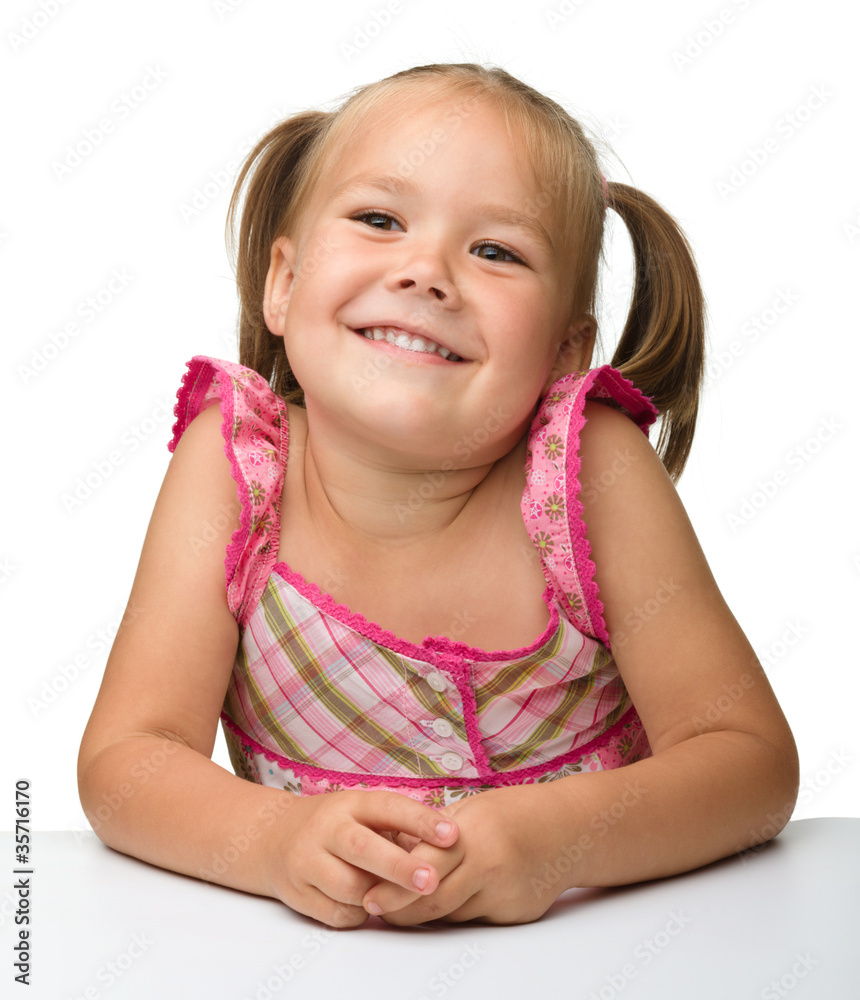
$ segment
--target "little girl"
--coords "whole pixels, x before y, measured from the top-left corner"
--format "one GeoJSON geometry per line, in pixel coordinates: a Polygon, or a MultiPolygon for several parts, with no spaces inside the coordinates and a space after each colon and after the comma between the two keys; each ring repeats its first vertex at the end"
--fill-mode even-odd
{"type": "Polygon", "coordinates": [[[300,113],[274,128],[247,157],[231,202],[229,224],[239,224],[240,363],[194,356],[179,390],[169,467],[155,506],[126,611],[79,754],[82,808],[106,845],[166,868],[273,898],[334,927],[359,926],[372,912],[399,926],[434,920],[518,923],[537,920],[568,887],[622,885],[683,872],[764,841],[791,816],[799,782],[795,742],[761,667],[716,585],[673,485],[690,451],[703,366],[703,301],[691,252],[677,224],[654,200],[627,185],[606,182],[584,130],[560,106],[500,69],[468,64],[418,66],[357,90],[336,111],[300,113]],[[607,206],[627,223],[635,254],[635,286],[627,322],[611,365],[591,368],[598,269],[607,206]],[[236,776],[210,761],[220,716],[236,776]],[[646,436],[659,413],[657,451],[646,436]]]}

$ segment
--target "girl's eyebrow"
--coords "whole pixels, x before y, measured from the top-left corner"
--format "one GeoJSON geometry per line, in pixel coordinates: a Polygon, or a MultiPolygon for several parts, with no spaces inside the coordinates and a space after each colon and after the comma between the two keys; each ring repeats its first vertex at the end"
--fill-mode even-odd
{"type": "MultiPolygon", "coordinates": [[[[474,211],[489,222],[522,229],[537,241],[550,257],[555,256],[555,247],[548,232],[536,217],[517,212],[508,206],[489,203],[480,203],[474,206],[474,211]]],[[[419,192],[418,186],[408,178],[396,175],[380,175],[367,173],[356,175],[337,186],[332,193],[330,200],[358,190],[371,189],[380,190],[391,195],[402,196],[417,196],[419,192]]]]}

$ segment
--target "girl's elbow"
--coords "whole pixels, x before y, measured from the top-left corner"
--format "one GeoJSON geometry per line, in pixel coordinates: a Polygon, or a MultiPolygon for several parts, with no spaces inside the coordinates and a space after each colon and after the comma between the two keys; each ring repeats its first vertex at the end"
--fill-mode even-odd
{"type": "Polygon", "coordinates": [[[783,830],[793,815],[798,799],[800,783],[799,760],[796,745],[790,730],[785,737],[777,742],[769,742],[771,765],[763,774],[763,792],[762,796],[763,814],[760,828],[752,846],[770,840],[783,830]]]}
{"type": "Polygon", "coordinates": [[[800,785],[800,776],[799,759],[794,737],[790,735],[790,749],[786,750],[784,756],[784,770],[783,777],[786,800],[790,805],[792,814],[798,800],[800,785]]]}

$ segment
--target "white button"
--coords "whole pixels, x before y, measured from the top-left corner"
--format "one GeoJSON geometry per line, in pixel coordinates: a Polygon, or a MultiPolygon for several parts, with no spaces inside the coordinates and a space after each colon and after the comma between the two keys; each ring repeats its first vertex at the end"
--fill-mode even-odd
{"type": "Polygon", "coordinates": [[[438,692],[444,691],[447,685],[443,676],[436,672],[432,672],[427,675],[426,680],[430,687],[434,690],[438,692]]]}
{"type": "Polygon", "coordinates": [[[449,771],[457,771],[463,766],[463,760],[458,754],[451,752],[447,752],[441,756],[441,760],[442,766],[449,771]]]}
{"type": "Polygon", "coordinates": [[[435,718],[431,724],[436,734],[442,737],[447,737],[453,734],[453,727],[446,719],[440,718],[435,718]]]}

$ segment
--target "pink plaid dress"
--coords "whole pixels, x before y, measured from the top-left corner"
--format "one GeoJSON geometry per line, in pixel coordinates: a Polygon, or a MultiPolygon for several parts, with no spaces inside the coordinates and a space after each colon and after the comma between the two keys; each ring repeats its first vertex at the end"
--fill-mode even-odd
{"type": "Polygon", "coordinates": [[[579,433],[586,399],[599,399],[627,414],[645,433],[658,414],[652,403],[610,365],[560,378],[542,401],[530,430],[522,514],[548,580],[544,598],[551,616],[546,630],[525,648],[488,652],[439,635],[413,645],[353,612],[278,560],[281,497],[290,443],[286,404],[257,372],[235,363],[196,355],[188,364],[177,398],[171,453],[191,420],[208,405],[220,404],[225,447],[242,505],[240,525],[226,551],[226,598],[240,628],[240,640],[221,718],[234,770],[248,780],[305,795],[351,787],[393,790],[435,807],[503,785],[548,781],[579,772],[615,768],[650,755],[648,739],[611,656],[579,499],[579,433]]]}

